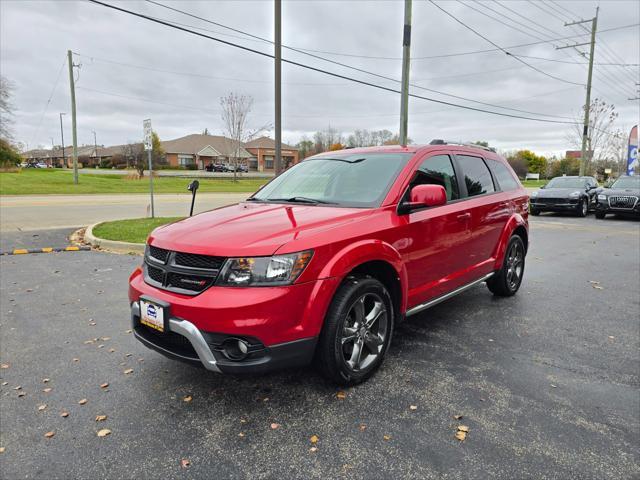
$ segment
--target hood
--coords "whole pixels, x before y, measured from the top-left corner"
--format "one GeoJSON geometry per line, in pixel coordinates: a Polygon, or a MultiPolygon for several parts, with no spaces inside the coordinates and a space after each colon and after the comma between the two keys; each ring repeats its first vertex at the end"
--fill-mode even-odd
{"type": "Polygon", "coordinates": [[[320,232],[326,233],[330,230],[365,219],[373,212],[369,209],[340,208],[325,206],[254,203],[246,202],[216,209],[155,229],[149,237],[149,243],[161,248],[192,253],[220,256],[266,256],[274,254],[278,248],[291,241],[320,232]]]}
{"type": "Polygon", "coordinates": [[[640,196],[640,189],[626,188],[628,189],[603,189],[600,193],[604,194],[608,196],[614,195],[617,196],[640,196]]]}
{"type": "Polygon", "coordinates": [[[537,191],[537,198],[568,198],[571,193],[578,191],[582,194],[585,193],[584,189],[576,188],[545,188],[537,191]]]}

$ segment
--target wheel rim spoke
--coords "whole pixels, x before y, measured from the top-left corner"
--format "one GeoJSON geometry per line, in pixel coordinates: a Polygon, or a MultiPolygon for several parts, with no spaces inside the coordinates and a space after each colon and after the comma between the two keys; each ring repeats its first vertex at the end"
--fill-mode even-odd
{"type": "Polygon", "coordinates": [[[380,348],[384,341],[379,334],[368,333],[364,338],[364,342],[368,349],[373,353],[378,353],[380,348]]]}
{"type": "Polygon", "coordinates": [[[364,294],[353,303],[345,318],[340,341],[344,362],[349,369],[357,371],[366,369],[376,361],[381,354],[388,333],[388,323],[387,308],[381,297],[377,293],[369,292],[364,294]]]}
{"type": "Polygon", "coordinates": [[[373,309],[366,315],[364,325],[366,329],[371,329],[375,323],[380,317],[384,312],[383,304],[380,302],[375,302],[373,309]]]}
{"type": "Polygon", "coordinates": [[[354,346],[348,363],[353,370],[358,370],[360,365],[360,361],[362,352],[363,343],[362,339],[358,339],[358,340],[354,342],[354,346]]]}

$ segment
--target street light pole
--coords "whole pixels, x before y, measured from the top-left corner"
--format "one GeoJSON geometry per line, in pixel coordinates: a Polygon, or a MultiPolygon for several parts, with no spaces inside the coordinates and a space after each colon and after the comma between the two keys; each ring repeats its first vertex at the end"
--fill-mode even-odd
{"type": "Polygon", "coordinates": [[[65,149],[64,138],[63,127],[62,116],[66,114],[61,112],[60,114],[59,112],[60,122],[61,135],[62,151],[62,168],[67,168],[66,164],[65,149]]]}
{"type": "Polygon", "coordinates": [[[275,153],[274,164],[276,176],[280,174],[282,162],[281,153],[281,0],[274,0],[274,19],[275,23],[274,27],[275,65],[275,153]]]}
{"type": "Polygon", "coordinates": [[[403,53],[402,68],[401,101],[400,124],[399,138],[400,144],[406,146],[408,139],[408,104],[409,82],[410,60],[411,27],[412,5],[412,0],[405,0],[404,9],[403,53]]]}
{"type": "Polygon", "coordinates": [[[99,160],[98,157],[97,142],[96,137],[96,133],[94,130],[92,131],[94,138],[94,155],[96,159],[98,159],[98,164],[99,166],[100,158],[99,160]]]}
{"type": "Polygon", "coordinates": [[[69,76],[71,100],[72,128],[73,152],[74,184],[78,184],[78,168],[77,145],[77,134],[76,111],[75,85],[73,69],[74,67],[72,55],[72,51],[68,49],[68,62],[69,76]]]}

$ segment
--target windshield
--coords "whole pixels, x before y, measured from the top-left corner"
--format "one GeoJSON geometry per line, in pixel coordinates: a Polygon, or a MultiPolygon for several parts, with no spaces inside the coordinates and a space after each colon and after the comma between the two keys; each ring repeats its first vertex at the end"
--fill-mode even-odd
{"type": "Polygon", "coordinates": [[[329,204],[350,207],[378,207],[396,178],[413,154],[409,153],[365,153],[363,154],[339,154],[332,158],[324,157],[310,158],[294,166],[276,178],[255,194],[250,200],[270,202],[294,202],[312,204],[329,204]]]}
{"type": "Polygon", "coordinates": [[[617,179],[611,186],[611,188],[622,189],[640,189],[640,176],[625,176],[617,179]]]}
{"type": "Polygon", "coordinates": [[[586,180],[582,178],[560,177],[556,177],[551,180],[546,186],[546,188],[584,188],[586,185],[586,180]]]}

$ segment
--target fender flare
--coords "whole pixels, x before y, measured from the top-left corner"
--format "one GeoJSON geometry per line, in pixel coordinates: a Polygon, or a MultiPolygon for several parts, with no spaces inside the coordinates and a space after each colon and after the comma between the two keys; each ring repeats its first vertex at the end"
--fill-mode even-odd
{"type": "Polygon", "coordinates": [[[400,300],[399,311],[404,312],[406,308],[408,289],[408,276],[404,262],[399,252],[390,244],[381,240],[373,239],[363,240],[350,244],[339,250],[325,266],[320,273],[320,278],[337,277],[341,279],[354,269],[363,264],[372,261],[382,261],[391,265],[395,271],[400,281],[400,300]]]}
{"type": "Polygon", "coordinates": [[[501,270],[507,245],[509,240],[516,228],[523,227],[527,232],[527,243],[526,247],[528,247],[528,225],[520,213],[515,213],[510,218],[503,229],[498,243],[494,257],[495,258],[494,271],[501,270]]]}

